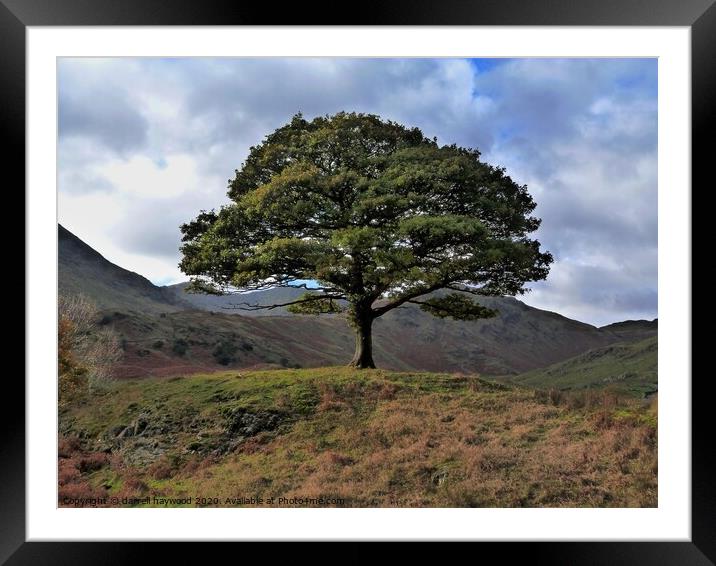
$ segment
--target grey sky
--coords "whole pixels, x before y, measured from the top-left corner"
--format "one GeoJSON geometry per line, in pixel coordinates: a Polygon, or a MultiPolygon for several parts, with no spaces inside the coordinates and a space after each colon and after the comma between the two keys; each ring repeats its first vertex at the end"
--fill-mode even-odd
{"type": "Polygon", "coordinates": [[[539,205],[535,213],[544,220],[537,237],[556,258],[547,281],[536,283],[522,301],[597,325],[630,318],[657,317],[657,68],[656,59],[296,59],[126,59],[62,59],[59,65],[59,130],[58,169],[60,222],[112,261],[163,285],[187,279],[178,270],[179,225],[204,210],[227,203],[226,186],[250,148],[300,110],[308,117],[344,110],[374,113],[423,130],[427,137],[480,149],[486,162],[505,167],[514,180],[526,184],[539,205]]]}

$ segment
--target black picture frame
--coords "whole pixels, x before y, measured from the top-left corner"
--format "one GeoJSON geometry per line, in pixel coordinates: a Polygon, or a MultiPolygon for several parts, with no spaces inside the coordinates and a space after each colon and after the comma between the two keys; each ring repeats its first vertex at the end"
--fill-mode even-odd
{"type": "MultiPolygon", "coordinates": [[[[688,26],[691,31],[692,79],[692,186],[707,190],[712,159],[708,139],[716,129],[716,7],[713,0],[522,0],[457,1],[406,0],[346,5],[341,13],[336,3],[322,2],[283,4],[225,2],[217,0],[52,0],[0,0],[0,130],[7,141],[4,152],[6,193],[25,186],[25,35],[27,26],[156,25],[426,25],[688,26]]],[[[707,372],[692,379],[692,542],[580,542],[482,543],[475,552],[484,559],[496,554],[503,563],[521,559],[540,564],[655,564],[704,565],[716,562],[716,497],[711,415],[713,402],[707,372]]],[[[140,559],[183,564],[205,560],[217,554],[205,544],[137,543],[25,542],[25,434],[24,385],[16,375],[5,375],[0,448],[0,561],[10,564],[123,564],[140,559]]],[[[370,543],[351,543],[340,548],[315,550],[279,544],[270,549],[250,547],[274,561],[302,556],[330,561],[360,562],[378,550],[370,543]]],[[[712,304],[706,293],[705,278],[697,280],[692,277],[692,295],[712,304]]],[[[416,552],[424,559],[436,550],[414,544],[403,556],[416,552]]],[[[699,253],[705,246],[693,237],[692,259],[709,257],[699,253]]],[[[700,319],[707,320],[713,308],[705,304],[698,309],[700,319]]],[[[218,549],[234,553],[233,547],[218,549]]],[[[444,550],[436,549],[445,558],[444,550]]]]}

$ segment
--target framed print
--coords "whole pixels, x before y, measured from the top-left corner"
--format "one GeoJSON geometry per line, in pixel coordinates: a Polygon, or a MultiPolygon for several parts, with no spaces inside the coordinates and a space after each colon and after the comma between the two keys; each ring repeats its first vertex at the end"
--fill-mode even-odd
{"type": "Polygon", "coordinates": [[[692,260],[698,242],[691,237],[693,185],[706,183],[707,137],[713,126],[715,8],[708,2],[599,7],[585,3],[410,3],[357,10],[353,21],[307,20],[307,14],[206,4],[117,3],[5,2],[2,13],[3,124],[12,138],[7,161],[26,191],[26,382],[9,384],[26,403],[7,424],[3,455],[3,557],[9,564],[125,561],[181,551],[182,562],[204,550],[170,542],[326,541],[351,543],[347,556],[357,562],[378,541],[471,541],[507,556],[549,563],[712,563],[716,553],[707,379],[692,378],[692,260]]]}

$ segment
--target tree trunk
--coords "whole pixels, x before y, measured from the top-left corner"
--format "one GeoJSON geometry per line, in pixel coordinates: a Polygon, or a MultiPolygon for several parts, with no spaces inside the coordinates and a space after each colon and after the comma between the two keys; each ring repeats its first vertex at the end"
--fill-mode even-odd
{"type": "Polygon", "coordinates": [[[366,315],[357,320],[354,324],[356,335],[356,347],[354,356],[349,365],[358,369],[376,368],[372,355],[372,329],[373,317],[366,315]]]}

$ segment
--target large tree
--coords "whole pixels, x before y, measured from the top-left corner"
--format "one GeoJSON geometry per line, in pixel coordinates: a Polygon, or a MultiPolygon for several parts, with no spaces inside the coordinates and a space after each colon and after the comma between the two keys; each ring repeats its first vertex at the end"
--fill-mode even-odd
{"type": "Polygon", "coordinates": [[[514,182],[503,169],[481,162],[478,150],[439,144],[418,130],[370,115],[343,112],[307,121],[300,113],[253,148],[229,185],[230,204],[217,211],[202,211],[195,220],[181,226],[183,237],[181,269],[193,278],[189,290],[218,294],[314,283],[301,298],[281,304],[242,304],[246,309],[269,309],[286,306],[293,312],[318,314],[344,311],[356,334],[356,350],[350,365],[360,368],[373,367],[371,330],[374,319],[409,302],[436,316],[470,320],[494,316],[495,312],[474,301],[473,296],[522,294],[526,282],[545,279],[552,259],[529,234],[537,229],[541,221],[531,215],[536,205],[525,187],[514,182]]]}

